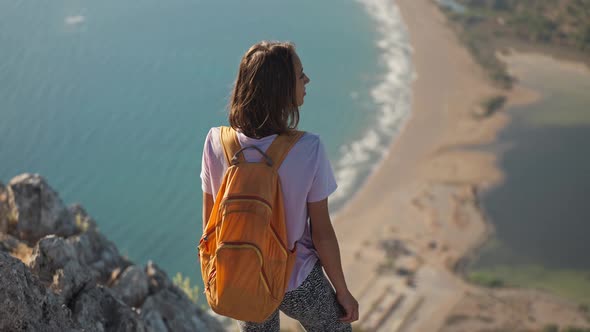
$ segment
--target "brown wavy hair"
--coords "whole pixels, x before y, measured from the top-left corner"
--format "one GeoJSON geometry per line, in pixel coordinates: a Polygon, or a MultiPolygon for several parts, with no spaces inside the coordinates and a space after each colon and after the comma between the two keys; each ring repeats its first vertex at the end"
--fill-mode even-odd
{"type": "Polygon", "coordinates": [[[296,78],[293,60],[295,52],[295,44],[287,42],[262,41],[252,46],[242,57],[237,77],[230,100],[229,109],[229,122],[232,128],[240,131],[248,137],[259,138],[274,134],[281,134],[296,128],[299,121],[299,111],[295,94],[296,78]]]}

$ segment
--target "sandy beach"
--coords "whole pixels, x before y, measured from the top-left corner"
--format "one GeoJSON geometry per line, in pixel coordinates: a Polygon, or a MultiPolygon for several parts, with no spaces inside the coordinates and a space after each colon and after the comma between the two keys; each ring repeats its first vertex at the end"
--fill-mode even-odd
{"type": "Polygon", "coordinates": [[[495,304],[484,323],[495,323],[497,327],[519,327],[536,328],[556,320],[584,324],[583,318],[568,307],[573,305],[538,291],[512,290],[497,292],[467,284],[455,271],[456,263],[479,247],[493,230],[480,211],[476,193],[503,180],[503,175],[496,165],[497,156],[490,152],[480,152],[472,146],[492,142],[498,133],[509,122],[509,114],[501,111],[483,118],[477,116],[479,106],[484,99],[500,94],[508,95],[508,105],[532,102],[539,96],[518,86],[508,93],[495,88],[446,24],[446,19],[434,2],[427,0],[397,0],[398,5],[409,31],[417,79],[413,82],[412,113],[402,132],[390,147],[386,158],[352,199],[339,213],[334,223],[341,247],[343,264],[349,287],[360,303],[361,316],[358,324],[363,331],[476,331],[477,325],[455,325],[456,318],[481,315],[476,308],[486,301],[495,304]],[[535,318],[522,324],[514,315],[535,318]],[[539,303],[533,310],[530,303],[539,303]],[[515,305],[526,309],[515,310],[515,305]]]}

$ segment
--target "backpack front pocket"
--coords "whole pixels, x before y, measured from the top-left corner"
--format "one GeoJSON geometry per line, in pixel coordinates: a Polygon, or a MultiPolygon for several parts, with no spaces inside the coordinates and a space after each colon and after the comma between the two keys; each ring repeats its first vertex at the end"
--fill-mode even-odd
{"type": "Polygon", "coordinates": [[[217,302],[215,311],[221,314],[229,313],[232,318],[243,320],[241,316],[252,322],[255,317],[261,322],[275,310],[280,302],[271,293],[267,277],[262,269],[263,259],[261,251],[254,244],[239,242],[223,242],[216,252],[216,280],[217,302]]]}
{"type": "Polygon", "coordinates": [[[291,251],[287,249],[286,245],[281,241],[280,237],[272,227],[269,227],[268,233],[268,239],[264,243],[264,248],[263,252],[267,255],[264,258],[264,264],[263,268],[265,275],[269,276],[269,287],[274,297],[279,299],[283,297],[290,277],[290,273],[291,269],[289,267],[290,262],[289,260],[292,255],[291,251]]]}
{"type": "Polygon", "coordinates": [[[212,253],[212,248],[215,248],[215,233],[213,232],[210,234],[206,234],[202,236],[197,247],[201,270],[202,280],[206,283],[211,273],[212,267],[214,264],[214,256],[212,253]]]}

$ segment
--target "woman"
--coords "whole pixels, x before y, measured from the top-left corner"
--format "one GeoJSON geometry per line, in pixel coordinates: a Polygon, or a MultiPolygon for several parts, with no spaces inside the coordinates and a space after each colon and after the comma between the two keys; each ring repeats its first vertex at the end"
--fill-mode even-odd
{"type": "MultiPolygon", "coordinates": [[[[328,196],[336,190],[336,183],[322,143],[318,135],[305,133],[292,148],[278,170],[283,194],[289,249],[297,248],[296,260],[286,293],[279,309],[289,316],[299,321],[307,331],[351,331],[350,323],[358,320],[358,303],[347,288],[342,269],[338,244],[328,212],[328,196]],[[322,266],[331,282],[332,287],[322,271],[322,266]]],[[[303,67],[293,44],[289,43],[263,41],[252,46],[242,58],[229,107],[229,123],[238,133],[238,140],[242,146],[253,145],[265,152],[276,136],[296,128],[299,120],[299,107],[304,103],[305,86],[310,80],[303,71],[303,67]]],[[[225,171],[228,167],[219,136],[219,128],[212,128],[206,138],[202,160],[203,220],[208,220],[218,190],[225,171]]],[[[277,310],[263,323],[237,321],[241,331],[279,331],[279,314],[277,310]]],[[[258,161],[260,155],[253,149],[243,151],[247,161],[258,161]]]]}

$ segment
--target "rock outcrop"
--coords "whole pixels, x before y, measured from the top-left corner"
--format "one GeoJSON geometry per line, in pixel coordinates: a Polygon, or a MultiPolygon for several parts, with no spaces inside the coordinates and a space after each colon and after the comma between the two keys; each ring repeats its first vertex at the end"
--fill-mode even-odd
{"type": "Polygon", "coordinates": [[[57,194],[39,174],[23,174],[14,178],[5,186],[0,182],[0,331],[219,331],[224,330],[220,323],[193,303],[184,292],[173,284],[164,271],[151,261],[144,267],[136,265],[120,255],[116,246],[98,232],[95,222],[80,205],[65,206],[57,194]]]}

